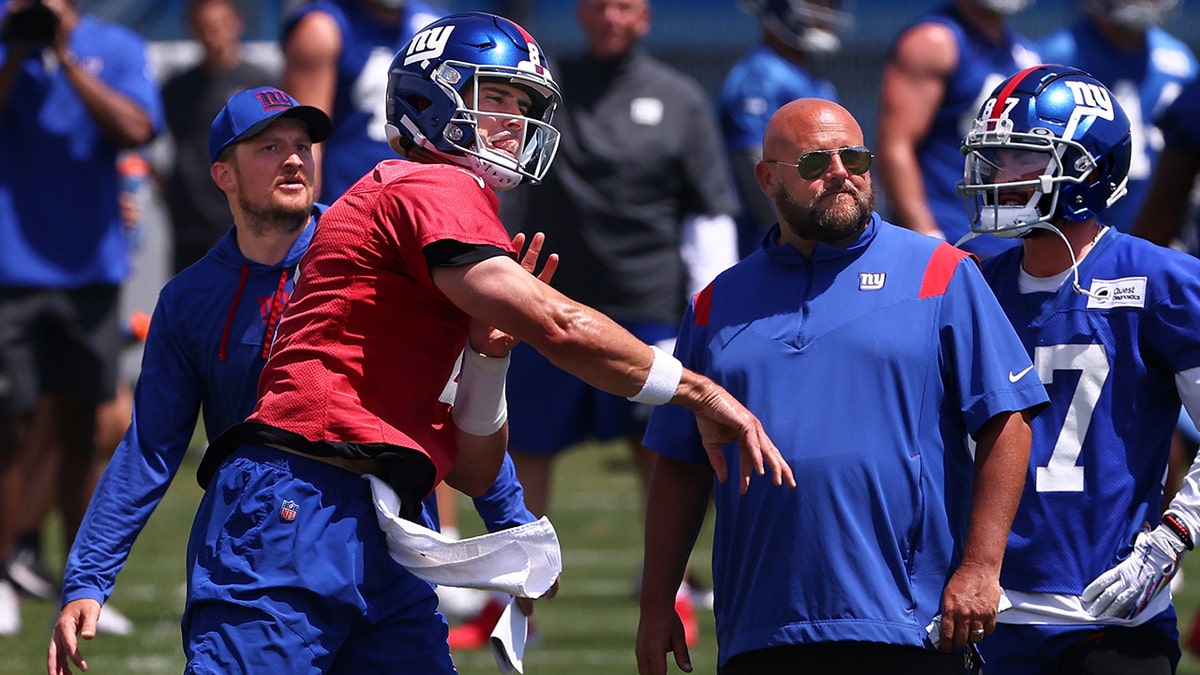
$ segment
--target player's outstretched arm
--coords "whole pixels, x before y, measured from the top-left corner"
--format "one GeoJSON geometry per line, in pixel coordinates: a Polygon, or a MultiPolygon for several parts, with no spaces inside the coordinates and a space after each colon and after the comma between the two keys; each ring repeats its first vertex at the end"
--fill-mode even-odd
{"type": "MultiPolygon", "coordinates": [[[[505,381],[509,363],[509,353],[518,341],[510,335],[473,318],[469,330],[468,345],[464,353],[452,411],[459,459],[445,480],[449,485],[475,498],[483,496],[492,486],[507,448],[507,412],[505,394],[505,381]]],[[[545,236],[539,232],[530,237],[523,233],[516,234],[512,240],[513,250],[524,251],[520,259],[521,267],[544,283],[549,284],[557,268],[559,257],[556,253],[547,253],[542,269],[538,271],[537,266],[542,256],[545,236]]]]}
{"type": "MultiPolygon", "coordinates": [[[[531,345],[555,364],[591,385],[616,395],[634,397],[643,392],[657,358],[660,366],[671,357],[655,351],[600,312],[576,302],[533,277],[515,261],[505,257],[495,257],[471,265],[433,270],[434,282],[447,297],[469,315],[531,345]]],[[[719,447],[727,442],[739,443],[741,488],[744,492],[752,474],[769,475],[776,485],[796,486],[790,469],[766,433],[760,421],[728,392],[704,376],[684,369],[673,392],[658,400],[689,408],[696,414],[702,439],[718,478],[724,482],[729,474],[719,447]]]]}
{"type": "Polygon", "coordinates": [[[66,675],[72,673],[71,663],[83,671],[88,671],[88,665],[79,648],[78,639],[91,640],[96,636],[96,626],[101,610],[101,604],[93,599],[85,598],[70,602],[64,606],[53,628],[52,636],[48,649],[47,671],[49,675],[66,675]]]}

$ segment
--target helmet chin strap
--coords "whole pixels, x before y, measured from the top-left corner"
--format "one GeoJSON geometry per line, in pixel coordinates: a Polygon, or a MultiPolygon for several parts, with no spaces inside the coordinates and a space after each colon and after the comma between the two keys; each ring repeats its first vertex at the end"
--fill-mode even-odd
{"type": "MultiPolygon", "coordinates": [[[[1031,229],[1038,229],[1050,231],[1059,237],[1066,246],[1071,258],[1072,280],[1072,287],[1076,292],[1096,300],[1104,300],[1101,296],[1081,287],[1079,276],[1078,264],[1080,259],[1065,234],[1058,228],[1048,223],[1040,222],[1032,224],[1031,229]]],[[[1104,226],[1100,226],[1097,233],[1089,245],[1095,244],[1108,228],[1104,226]]]]}

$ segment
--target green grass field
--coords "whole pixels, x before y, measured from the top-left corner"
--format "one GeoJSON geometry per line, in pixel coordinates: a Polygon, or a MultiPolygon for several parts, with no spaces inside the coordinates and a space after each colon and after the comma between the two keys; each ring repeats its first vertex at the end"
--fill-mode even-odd
{"type": "MultiPolygon", "coordinates": [[[[631,582],[641,558],[641,515],[633,467],[622,444],[583,447],[565,455],[558,467],[551,515],[562,541],[565,571],[557,598],[539,603],[535,617],[542,639],[527,651],[525,672],[530,675],[625,675],[636,671],[632,652],[637,620],[637,604],[631,596],[631,582]]],[[[194,481],[194,463],[188,462],[138,541],[110,602],[136,622],[136,633],[128,637],[101,636],[84,646],[92,674],[181,673],[184,663],[180,644],[179,619],[183,601],[183,561],[187,534],[200,492],[194,481]]],[[[27,601],[22,606],[24,625],[20,636],[0,639],[0,675],[26,675],[45,672],[45,650],[55,609],[45,602],[27,601]]],[[[701,612],[701,644],[691,652],[696,673],[715,673],[715,650],[711,613],[701,612]]],[[[1186,626],[1200,594],[1200,555],[1192,555],[1185,566],[1187,582],[1179,600],[1186,626]]],[[[467,675],[484,675],[498,672],[489,651],[455,653],[459,671],[467,675]]],[[[464,534],[477,533],[481,528],[471,515],[469,503],[464,497],[459,508],[464,534]]],[[[709,579],[707,552],[711,520],[700,553],[694,558],[700,575],[709,579]]],[[[1200,660],[1185,657],[1179,672],[1184,675],[1200,675],[1200,660]]]]}

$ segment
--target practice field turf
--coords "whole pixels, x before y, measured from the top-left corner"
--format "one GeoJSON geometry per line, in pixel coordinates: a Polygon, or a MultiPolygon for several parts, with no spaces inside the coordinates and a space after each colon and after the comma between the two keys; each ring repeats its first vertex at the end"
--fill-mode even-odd
{"type": "MultiPolygon", "coordinates": [[[[555,599],[538,603],[535,617],[542,640],[527,651],[525,672],[529,675],[625,675],[636,672],[633,648],[638,609],[630,590],[641,556],[641,516],[635,474],[623,445],[611,444],[583,447],[566,454],[558,464],[551,516],[562,540],[565,569],[560,593],[555,599]]],[[[182,673],[183,663],[178,620],[183,601],[183,562],[186,537],[200,492],[194,481],[195,457],[191,456],[137,543],[111,602],[135,622],[137,631],[130,637],[101,636],[84,646],[90,674],[182,673]]],[[[46,602],[26,601],[22,608],[24,627],[19,636],[0,639],[0,675],[27,675],[45,672],[45,651],[54,609],[46,602]]],[[[711,612],[700,611],[701,640],[691,652],[695,673],[715,673],[715,650],[711,612]]],[[[1194,554],[1185,561],[1186,584],[1178,601],[1186,630],[1200,594],[1200,555],[1194,554]]],[[[467,675],[490,675],[498,672],[489,650],[455,653],[459,671],[467,675]]],[[[464,534],[477,533],[480,528],[465,497],[459,505],[464,534]]],[[[694,560],[702,578],[710,579],[707,552],[712,514],[701,552],[694,560]]],[[[1183,675],[1200,675],[1200,660],[1185,657],[1179,672],[1183,675]]]]}

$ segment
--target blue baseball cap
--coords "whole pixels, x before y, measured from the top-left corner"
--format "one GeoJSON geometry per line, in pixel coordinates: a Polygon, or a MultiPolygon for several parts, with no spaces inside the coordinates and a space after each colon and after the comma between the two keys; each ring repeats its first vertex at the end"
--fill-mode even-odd
{"type": "Polygon", "coordinates": [[[214,164],[223,150],[230,145],[258,134],[276,120],[285,117],[297,119],[306,125],[312,142],[316,143],[326,140],[332,133],[332,122],[324,112],[317,107],[300,105],[291,95],[275,87],[261,87],[240,92],[231,97],[215,118],[210,128],[209,139],[210,158],[214,164]]]}

